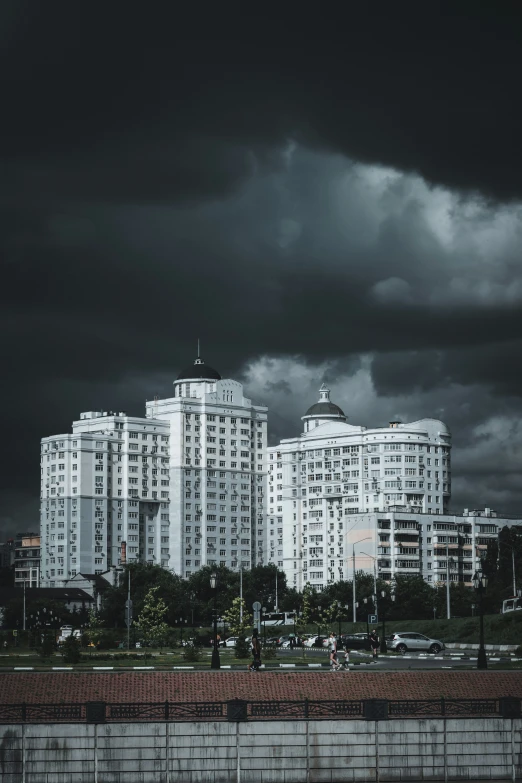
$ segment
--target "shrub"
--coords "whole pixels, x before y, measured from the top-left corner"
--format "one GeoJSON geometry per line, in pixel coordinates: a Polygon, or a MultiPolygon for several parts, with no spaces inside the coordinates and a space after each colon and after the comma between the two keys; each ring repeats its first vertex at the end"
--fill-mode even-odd
{"type": "Polygon", "coordinates": [[[76,637],[71,634],[64,641],[61,646],[61,653],[65,663],[74,664],[79,662],[81,658],[80,648],[81,650],[80,641],[76,637]]]}
{"type": "Polygon", "coordinates": [[[246,641],[244,637],[240,636],[237,641],[235,648],[235,658],[248,658],[250,651],[250,646],[246,641]]]}
{"type": "Polygon", "coordinates": [[[269,646],[262,649],[261,656],[262,660],[271,660],[276,658],[276,648],[272,646],[273,647],[269,646]]]}
{"type": "Polygon", "coordinates": [[[50,659],[54,653],[56,645],[54,640],[50,635],[45,635],[39,648],[39,654],[42,660],[50,659]]]}
{"type": "Polygon", "coordinates": [[[185,661],[190,662],[197,662],[201,660],[201,652],[200,647],[192,644],[187,644],[184,648],[182,655],[185,661]]]}

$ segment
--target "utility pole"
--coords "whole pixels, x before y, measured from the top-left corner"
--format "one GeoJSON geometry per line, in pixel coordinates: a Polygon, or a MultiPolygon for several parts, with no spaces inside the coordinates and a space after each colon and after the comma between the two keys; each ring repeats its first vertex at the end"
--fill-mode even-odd
{"type": "Polygon", "coordinates": [[[276,570],[275,587],[275,611],[277,614],[278,610],[278,575],[276,570]]]}
{"type": "Polygon", "coordinates": [[[26,583],[25,578],[24,576],[23,589],[23,629],[25,632],[26,628],[26,583]]]}
{"type": "Polygon", "coordinates": [[[242,563],[240,566],[240,623],[242,626],[243,620],[243,590],[242,569],[242,563]]]}
{"type": "Polygon", "coordinates": [[[447,544],[446,549],[446,592],[447,614],[447,619],[451,619],[450,598],[450,571],[449,552],[449,548],[447,544]]]}
{"type": "Polygon", "coordinates": [[[514,547],[512,543],[512,567],[513,589],[513,596],[515,597],[517,596],[516,587],[516,581],[515,560],[514,547]]]}
{"type": "Polygon", "coordinates": [[[130,591],[130,568],[128,574],[128,586],[127,609],[127,650],[130,651],[130,636],[131,614],[130,591]]]}
{"type": "Polygon", "coordinates": [[[353,545],[353,623],[356,623],[356,574],[355,551],[355,542],[353,545]]]}
{"type": "Polygon", "coordinates": [[[378,617],[378,603],[377,584],[376,563],[376,559],[374,559],[374,593],[375,597],[374,602],[375,613],[378,617]]]}

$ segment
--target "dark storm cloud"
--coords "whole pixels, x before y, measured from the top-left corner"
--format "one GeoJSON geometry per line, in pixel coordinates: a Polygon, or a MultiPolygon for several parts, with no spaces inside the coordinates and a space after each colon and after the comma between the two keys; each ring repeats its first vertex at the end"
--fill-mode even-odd
{"type": "MultiPolygon", "coordinates": [[[[193,358],[197,336],[203,338],[203,355],[225,375],[244,373],[243,362],[265,356],[293,356],[310,369],[327,358],[321,377],[329,382],[361,373],[361,353],[373,354],[372,379],[383,401],[414,390],[413,412],[441,407],[436,398],[448,384],[460,384],[474,396],[468,413],[460,418],[461,397],[449,399],[447,415],[459,417],[461,442],[473,441],[473,428],[492,415],[491,406],[480,404],[484,388],[504,401],[522,398],[517,341],[522,340],[521,291],[517,285],[521,228],[515,200],[520,196],[520,118],[517,112],[520,60],[516,15],[508,4],[485,12],[471,5],[469,14],[439,4],[421,12],[351,11],[348,21],[330,20],[327,35],[278,17],[279,34],[257,22],[240,31],[229,24],[198,35],[177,11],[174,20],[152,12],[80,11],[48,4],[10,3],[0,8],[0,74],[3,112],[0,193],[1,304],[4,435],[14,446],[0,457],[6,488],[0,527],[28,526],[30,501],[38,492],[38,440],[45,435],[67,430],[81,409],[108,408],[142,414],[144,397],[169,395],[174,375],[193,358]],[[358,165],[362,162],[392,166],[389,172],[358,165]],[[401,172],[416,172],[442,190],[401,172]]],[[[290,409],[287,378],[267,376],[253,390],[271,399],[273,435],[291,435],[300,418],[290,409]]],[[[378,414],[385,421],[396,413],[383,407],[378,414]]],[[[517,406],[506,402],[506,416],[517,406]]]]}
{"type": "MultiPolygon", "coordinates": [[[[198,190],[203,197],[228,184],[218,140],[237,146],[267,148],[291,136],[322,149],[337,150],[354,158],[420,172],[425,178],[453,186],[478,189],[500,198],[520,195],[520,116],[517,99],[520,73],[520,5],[436,4],[350,8],[346,20],[330,20],[325,30],[315,18],[307,25],[282,12],[276,25],[259,19],[245,27],[226,19],[210,29],[200,18],[196,29],[179,11],[169,17],[150,11],[105,7],[100,14],[60,5],[21,5],[17,15],[10,7],[4,32],[3,63],[4,150],[42,175],[42,186],[61,187],[69,194],[121,192],[124,181],[138,197],[141,182],[144,197],[171,198],[198,190]],[[208,140],[210,153],[197,141],[208,140]]],[[[228,182],[235,182],[238,173],[232,165],[228,182]]]]}

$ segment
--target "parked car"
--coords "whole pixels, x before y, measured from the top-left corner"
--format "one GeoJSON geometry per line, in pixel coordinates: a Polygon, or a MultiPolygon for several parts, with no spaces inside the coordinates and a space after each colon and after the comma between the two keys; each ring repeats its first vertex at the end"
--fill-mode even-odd
{"type": "Polygon", "coordinates": [[[223,646],[228,647],[235,647],[239,638],[240,637],[230,637],[225,640],[223,646]]]}
{"type": "Polygon", "coordinates": [[[369,649],[369,644],[368,635],[365,633],[356,633],[354,634],[343,634],[339,640],[338,647],[345,648],[352,650],[361,649],[369,649]]]}
{"type": "MultiPolygon", "coordinates": [[[[289,638],[283,641],[280,646],[286,649],[290,648],[291,644],[291,639],[289,638]]],[[[296,636],[292,638],[294,638],[294,646],[299,647],[303,646],[302,645],[302,641],[300,637],[296,636]]]]}
{"type": "Polygon", "coordinates": [[[439,640],[430,638],[419,633],[409,632],[398,632],[390,635],[387,639],[387,646],[389,650],[394,650],[401,653],[408,651],[426,650],[433,654],[436,654],[445,649],[444,643],[439,640]]]}
{"type": "Polygon", "coordinates": [[[306,647],[313,648],[321,648],[325,646],[328,642],[328,637],[322,636],[313,636],[308,639],[304,643],[306,647]]]}

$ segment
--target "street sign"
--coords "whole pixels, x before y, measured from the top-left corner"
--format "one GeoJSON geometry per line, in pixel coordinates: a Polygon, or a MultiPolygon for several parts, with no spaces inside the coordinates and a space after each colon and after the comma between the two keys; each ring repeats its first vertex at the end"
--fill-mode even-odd
{"type": "Polygon", "coordinates": [[[368,615],[368,624],[371,625],[377,625],[378,623],[378,617],[379,616],[371,614],[373,615],[368,615]]]}
{"type": "Polygon", "coordinates": [[[259,601],[255,601],[252,605],[254,615],[253,619],[254,625],[257,629],[259,634],[261,631],[261,604],[259,601]]]}

